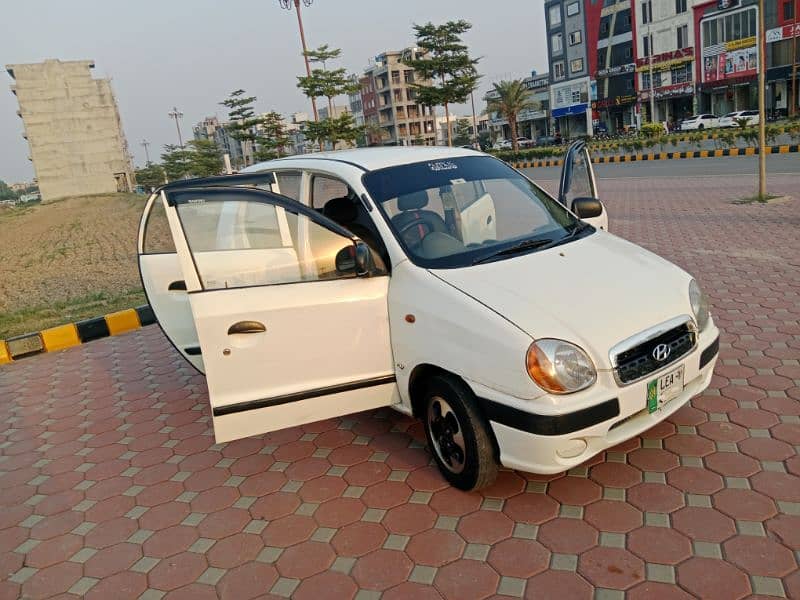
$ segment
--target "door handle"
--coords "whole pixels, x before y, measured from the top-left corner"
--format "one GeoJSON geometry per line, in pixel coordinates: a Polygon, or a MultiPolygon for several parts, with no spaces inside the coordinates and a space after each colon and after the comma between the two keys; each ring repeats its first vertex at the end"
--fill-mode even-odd
{"type": "Polygon", "coordinates": [[[256,321],[240,321],[230,326],[228,330],[228,335],[237,334],[244,334],[261,333],[266,331],[266,327],[263,323],[256,321]]]}
{"type": "Polygon", "coordinates": [[[168,291],[186,291],[186,284],[184,280],[178,280],[170,283],[168,287],[168,291]]]}

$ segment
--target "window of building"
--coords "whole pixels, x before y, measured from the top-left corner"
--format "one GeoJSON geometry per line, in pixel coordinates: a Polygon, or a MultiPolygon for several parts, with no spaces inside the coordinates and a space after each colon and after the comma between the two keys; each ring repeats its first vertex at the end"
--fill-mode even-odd
{"type": "Polygon", "coordinates": [[[414,71],[412,70],[405,70],[404,73],[404,79],[405,83],[410,84],[414,82],[414,71]]]}
{"type": "Polygon", "coordinates": [[[652,10],[652,0],[646,0],[641,3],[642,24],[651,23],[653,19],[652,10]]]}
{"type": "Polygon", "coordinates": [[[648,34],[643,37],[643,55],[648,58],[653,52],[653,43],[652,34],[648,34]]]}
{"type": "Polygon", "coordinates": [[[601,20],[600,29],[600,33],[601,37],[604,37],[608,35],[610,26],[609,23],[609,19],[605,18],[601,20]]]}
{"type": "Polygon", "coordinates": [[[627,46],[625,49],[625,58],[628,59],[632,59],[633,55],[633,51],[632,46],[627,46]]]}
{"type": "Polygon", "coordinates": [[[795,14],[794,7],[794,0],[786,0],[783,5],[783,15],[784,21],[794,19],[795,14]]]}
{"type": "Polygon", "coordinates": [[[554,79],[563,79],[565,75],[564,68],[564,63],[560,61],[553,63],[553,73],[554,79]]]}
{"type": "Polygon", "coordinates": [[[578,58],[570,61],[570,69],[571,73],[580,73],[583,69],[583,58],[578,58]]]}
{"type": "Polygon", "coordinates": [[[561,33],[557,33],[551,36],[551,44],[552,54],[557,55],[555,54],[560,54],[563,50],[563,41],[561,33]]]}
{"type": "Polygon", "coordinates": [[[676,14],[679,14],[687,12],[687,0],[675,0],[675,10],[676,14]]]}
{"type": "Polygon", "coordinates": [[[549,12],[549,18],[550,26],[553,27],[557,26],[561,24],[561,9],[560,5],[555,5],[550,7],[549,12]]]}
{"type": "Polygon", "coordinates": [[[573,46],[582,43],[582,32],[579,30],[569,33],[569,42],[570,46],[573,46]]]}
{"type": "Polygon", "coordinates": [[[597,62],[598,68],[605,68],[606,63],[608,48],[602,48],[598,49],[597,54],[597,62]]]}
{"type": "Polygon", "coordinates": [[[582,101],[580,88],[575,88],[571,90],[571,102],[574,104],[579,103],[582,101]]]}
{"type": "Polygon", "coordinates": [[[688,25],[683,25],[677,28],[677,48],[680,49],[686,48],[688,45],[688,25]]]}
{"type": "Polygon", "coordinates": [[[677,84],[688,83],[692,81],[692,75],[691,62],[671,68],[671,84],[677,84]]]}
{"type": "Polygon", "coordinates": [[[580,6],[579,2],[575,1],[567,5],[567,16],[573,16],[579,14],[580,10],[580,6]]]}
{"type": "Polygon", "coordinates": [[[630,79],[626,79],[625,84],[627,93],[628,92],[632,92],[634,89],[634,82],[632,78],[628,78],[630,79]]]}

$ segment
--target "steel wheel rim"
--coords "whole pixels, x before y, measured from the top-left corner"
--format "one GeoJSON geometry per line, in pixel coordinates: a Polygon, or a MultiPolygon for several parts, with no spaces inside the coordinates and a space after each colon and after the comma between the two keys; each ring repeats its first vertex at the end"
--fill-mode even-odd
{"type": "Polygon", "coordinates": [[[462,427],[454,411],[447,401],[439,396],[434,396],[429,403],[427,414],[427,423],[434,451],[440,462],[449,471],[455,474],[461,473],[465,469],[466,451],[462,427]]]}

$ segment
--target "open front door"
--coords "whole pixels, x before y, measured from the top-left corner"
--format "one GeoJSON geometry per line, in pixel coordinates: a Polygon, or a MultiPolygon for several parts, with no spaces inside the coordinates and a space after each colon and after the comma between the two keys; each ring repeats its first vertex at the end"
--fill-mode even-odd
{"type": "MultiPolygon", "coordinates": [[[[155,192],[148,200],[143,211],[138,234],[138,257],[140,276],[147,299],[163,331],[176,350],[200,372],[204,372],[204,365],[189,302],[186,285],[181,269],[167,216],[167,207],[164,197],[160,192],[155,192]]],[[[230,176],[223,176],[176,182],[167,185],[163,189],[177,189],[189,186],[249,186],[269,190],[276,180],[271,172],[230,176]]]]}
{"type": "Polygon", "coordinates": [[[355,267],[372,263],[352,259],[366,250],[343,228],[297,202],[276,194],[248,188],[197,187],[164,190],[167,215],[186,287],[207,378],[216,440],[220,442],[391,404],[398,401],[390,342],[387,300],[389,278],[383,272],[355,267]]]}
{"type": "Polygon", "coordinates": [[[580,216],[583,220],[600,229],[608,230],[608,217],[606,209],[599,201],[597,190],[596,181],[588,148],[584,141],[580,140],[570,145],[564,157],[558,199],[563,205],[580,216]],[[582,214],[579,208],[581,204],[585,205],[590,204],[599,205],[599,215],[597,210],[582,214]],[[590,203],[583,201],[575,202],[580,199],[595,199],[597,203],[590,203]]]}

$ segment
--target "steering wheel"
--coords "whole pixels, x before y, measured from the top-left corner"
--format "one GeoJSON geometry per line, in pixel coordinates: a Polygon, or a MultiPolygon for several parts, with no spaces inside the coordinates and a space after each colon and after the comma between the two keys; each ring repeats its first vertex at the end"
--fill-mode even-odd
{"type": "Polygon", "coordinates": [[[416,226],[421,225],[419,224],[425,225],[427,230],[427,225],[424,220],[420,217],[415,217],[412,221],[403,226],[398,230],[398,234],[402,237],[404,233],[416,226]]]}

